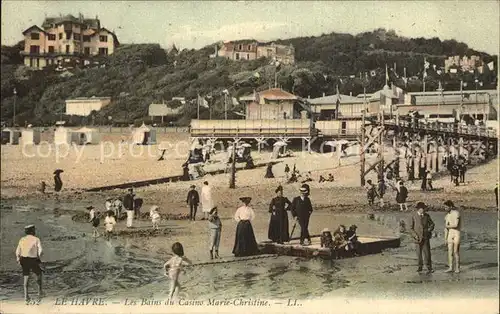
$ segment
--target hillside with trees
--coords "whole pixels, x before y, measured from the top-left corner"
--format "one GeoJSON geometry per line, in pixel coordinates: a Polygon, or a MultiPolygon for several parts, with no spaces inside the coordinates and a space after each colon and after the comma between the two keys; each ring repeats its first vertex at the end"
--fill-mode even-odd
{"type": "MultiPolygon", "coordinates": [[[[289,66],[282,65],[277,69],[264,58],[250,61],[233,61],[222,58],[209,58],[214,49],[213,45],[197,50],[167,51],[154,44],[121,45],[100,67],[72,70],[73,77],[62,77],[51,68],[33,72],[24,67],[18,53],[23,47],[22,42],[12,47],[2,47],[1,60],[1,112],[3,122],[12,120],[14,100],[16,104],[17,120],[19,124],[28,123],[49,125],[62,118],[71,122],[72,117],[64,117],[65,99],[79,97],[110,96],[114,99],[111,104],[87,119],[99,124],[139,122],[146,119],[149,103],[167,101],[174,97],[185,97],[187,101],[182,115],[172,122],[184,125],[197,116],[196,101],[197,95],[208,96],[212,110],[212,118],[219,118],[224,116],[224,99],[222,91],[227,89],[232,98],[273,87],[275,68],[278,72],[277,81],[279,86],[302,97],[318,97],[324,94],[334,94],[338,84],[340,93],[358,95],[366,88],[367,93],[381,89],[385,83],[385,64],[390,68],[390,81],[409,91],[421,91],[423,63],[424,58],[440,67],[444,65],[444,59],[450,55],[480,55],[485,64],[493,60],[497,69],[497,57],[475,51],[463,43],[420,38],[412,39],[397,36],[393,31],[380,30],[354,35],[333,33],[316,37],[303,37],[276,41],[285,44],[294,44],[297,64],[289,66]],[[404,66],[410,79],[405,83],[402,78],[404,66]],[[15,87],[17,96],[12,93],[15,87]]],[[[485,68],[485,73],[465,73],[439,75],[433,69],[429,69],[425,90],[435,90],[441,80],[446,90],[458,89],[460,78],[470,83],[467,88],[474,88],[474,79],[478,78],[486,89],[496,88],[497,74],[485,68]]],[[[229,117],[238,117],[233,113],[244,109],[237,106],[232,108],[229,117]]],[[[208,109],[202,108],[200,117],[209,118],[208,109]]]]}

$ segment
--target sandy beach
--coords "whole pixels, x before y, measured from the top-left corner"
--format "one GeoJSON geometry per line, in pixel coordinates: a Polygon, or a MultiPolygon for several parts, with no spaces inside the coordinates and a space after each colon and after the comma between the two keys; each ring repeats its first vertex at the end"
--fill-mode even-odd
{"type": "MultiPolygon", "coordinates": [[[[206,179],[212,187],[214,199],[222,219],[221,258],[231,263],[200,265],[187,270],[181,279],[185,298],[202,300],[215,295],[221,289],[236,298],[250,295],[261,298],[294,298],[311,299],[328,296],[372,298],[383,294],[388,297],[421,297],[466,296],[473,292],[477,297],[490,297],[498,295],[497,252],[497,214],[493,190],[497,178],[498,164],[497,160],[473,168],[468,171],[465,184],[458,187],[452,185],[447,175],[434,180],[435,191],[421,192],[417,181],[409,184],[409,198],[410,212],[401,213],[395,205],[395,192],[389,191],[385,200],[390,204],[383,208],[367,206],[366,191],[359,186],[359,156],[342,157],[340,167],[334,155],[313,153],[284,159],[273,168],[276,179],[264,179],[265,168],[237,171],[236,189],[228,189],[229,174],[209,176],[193,181],[162,184],[136,189],[137,196],[144,200],[143,213],[152,205],[158,205],[162,214],[186,214],[188,210],[185,200],[189,185],[194,184],[199,190],[206,179]],[[311,233],[316,234],[326,227],[334,230],[339,224],[358,225],[358,234],[402,237],[401,247],[380,254],[336,261],[312,260],[282,256],[235,262],[231,252],[234,241],[236,224],[233,217],[241,196],[251,196],[256,218],[253,224],[258,242],[266,240],[269,219],[268,206],[276,187],[284,182],[284,164],[295,165],[301,172],[311,171],[314,182],[310,182],[314,211],[310,225],[311,233]],[[430,205],[430,214],[436,223],[436,234],[431,243],[436,272],[428,277],[415,274],[416,260],[413,245],[406,234],[399,233],[399,221],[409,221],[416,201],[423,201],[430,205]],[[464,242],[462,246],[463,272],[457,276],[442,273],[446,266],[446,249],[443,238],[443,201],[452,199],[464,212],[464,242]],[[318,175],[334,173],[335,182],[317,183],[318,175]],[[375,214],[375,220],[368,219],[369,213],[375,214]]],[[[122,190],[94,193],[81,192],[86,188],[157,178],[180,173],[186,154],[156,162],[158,155],[134,157],[129,153],[100,161],[100,146],[86,146],[81,156],[75,151],[62,158],[37,159],[24,156],[20,146],[2,146],[1,183],[2,190],[0,295],[11,300],[22,298],[22,278],[13,254],[24,225],[33,222],[44,245],[45,284],[49,300],[58,296],[85,295],[101,295],[113,298],[158,296],[165,299],[169,285],[161,270],[162,263],[170,257],[172,242],[183,242],[186,255],[196,263],[209,263],[207,221],[163,220],[160,226],[165,231],[158,235],[144,231],[151,228],[149,219],[136,221],[134,232],[115,237],[109,242],[102,238],[91,239],[91,225],[81,221],[85,206],[92,205],[103,211],[105,197],[124,195],[122,190]],[[63,169],[63,192],[55,194],[49,186],[47,195],[36,194],[36,186],[44,179],[52,186],[52,172],[58,168],[63,169]]],[[[298,194],[299,184],[284,184],[284,195],[291,199],[298,194]]],[[[169,134],[158,141],[187,141],[187,134],[169,134]]],[[[254,153],[255,162],[269,161],[270,152],[254,153]]],[[[120,221],[117,226],[118,233],[125,229],[125,221],[120,221]]],[[[109,138],[118,144],[121,138],[112,134],[109,138]]],[[[207,165],[208,170],[222,165],[207,165]]],[[[157,145],[151,151],[159,152],[157,145]]],[[[224,158],[220,153],[215,159],[224,158]]]]}

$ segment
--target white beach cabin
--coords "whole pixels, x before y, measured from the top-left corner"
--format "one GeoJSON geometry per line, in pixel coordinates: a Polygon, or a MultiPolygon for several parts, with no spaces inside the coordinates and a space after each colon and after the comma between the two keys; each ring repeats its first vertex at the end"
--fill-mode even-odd
{"type": "Polygon", "coordinates": [[[69,145],[71,144],[72,136],[72,131],[62,126],[59,126],[54,133],[54,144],[56,145],[60,145],[65,144],[69,145]]]}
{"type": "Polygon", "coordinates": [[[85,127],[83,127],[77,130],[71,131],[72,135],[72,142],[74,142],[78,145],[97,144],[101,143],[100,142],[100,135],[96,129],[89,128],[85,127]]]}
{"type": "Polygon", "coordinates": [[[2,133],[1,138],[1,143],[4,144],[8,144],[15,145],[19,144],[19,139],[22,135],[20,130],[16,129],[9,128],[5,128],[1,131],[2,133]]]}
{"type": "Polygon", "coordinates": [[[132,139],[134,144],[139,145],[149,145],[156,144],[156,130],[147,126],[143,123],[140,127],[136,128],[133,130],[132,139]]]}
{"type": "Polygon", "coordinates": [[[39,130],[31,129],[33,128],[29,128],[22,131],[22,135],[21,138],[23,145],[36,145],[40,144],[41,138],[41,133],[39,130]]]}

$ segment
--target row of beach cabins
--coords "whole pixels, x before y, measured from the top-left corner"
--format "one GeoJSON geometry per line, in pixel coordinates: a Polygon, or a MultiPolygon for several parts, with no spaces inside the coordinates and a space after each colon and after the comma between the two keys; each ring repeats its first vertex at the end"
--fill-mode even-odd
{"type": "MultiPolygon", "coordinates": [[[[77,129],[73,129],[62,126],[57,126],[54,132],[53,141],[55,145],[73,144],[80,145],[99,144],[101,141],[101,137],[99,131],[94,128],[84,127],[77,129]]],[[[33,128],[26,128],[22,129],[18,128],[4,128],[1,132],[1,142],[3,146],[8,144],[13,145],[37,145],[41,143],[41,131],[33,128]]],[[[143,124],[139,127],[131,129],[131,138],[133,144],[142,145],[149,145],[156,144],[156,130],[143,124]]]]}

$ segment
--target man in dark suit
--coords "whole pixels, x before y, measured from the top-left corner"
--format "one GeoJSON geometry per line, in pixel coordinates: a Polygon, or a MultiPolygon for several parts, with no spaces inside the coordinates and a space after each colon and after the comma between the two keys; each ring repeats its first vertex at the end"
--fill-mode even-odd
{"type": "Polygon", "coordinates": [[[195,185],[191,185],[190,189],[187,195],[186,203],[187,203],[190,209],[190,220],[195,221],[196,211],[197,213],[197,208],[199,204],[199,195],[195,188],[196,188],[195,185]]]}
{"type": "Polygon", "coordinates": [[[293,199],[291,208],[292,216],[297,220],[299,224],[301,229],[300,240],[300,244],[304,246],[304,240],[307,239],[308,241],[308,245],[310,245],[311,241],[308,229],[308,227],[310,216],[313,210],[311,202],[308,196],[308,191],[306,187],[301,187],[300,190],[301,195],[296,197],[293,199]]]}
{"type": "Polygon", "coordinates": [[[426,212],[427,206],[422,202],[417,202],[417,212],[412,218],[410,227],[410,231],[414,239],[416,244],[418,263],[418,272],[421,272],[423,267],[424,261],[422,257],[422,253],[424,256],[425,262],[427,269],[427,273],[433,273],[431,258],[430,243],[430,239],[435,226],[431,218],[426,212]]]}

